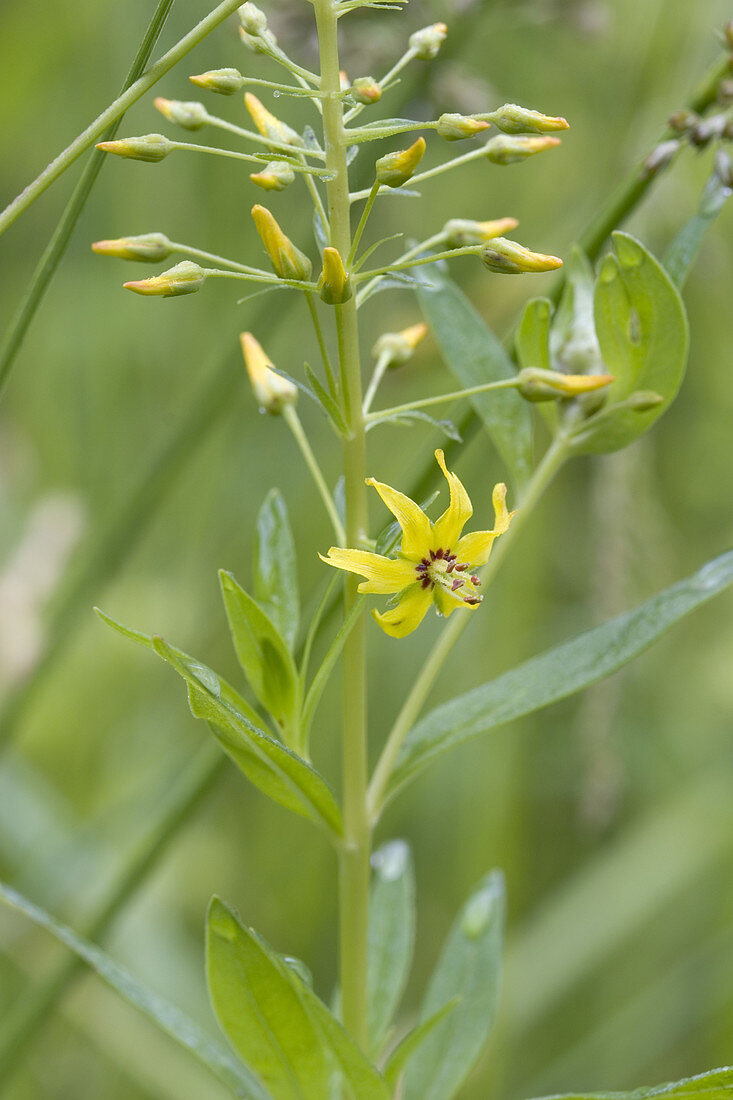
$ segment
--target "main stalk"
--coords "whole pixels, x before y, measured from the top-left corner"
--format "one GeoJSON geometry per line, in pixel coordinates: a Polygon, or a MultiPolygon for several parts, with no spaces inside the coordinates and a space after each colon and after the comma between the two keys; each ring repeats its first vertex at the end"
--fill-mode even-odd
{"type": "MultiPolygon", "coordinates": [[[[367,940],[371,836],[366,806],[367,783],[366,664],[364,620],[353,629],[344,649],[344,677],[342,765],[345,842],[340,856],[339,877],[340,935],[340,977],[344,1025],[364,1049],[367,1044],[367,940]]],[[[345,262],[351,248],[350,201],[342,102],[338,95],[340,88],[337,19],[331,0],[314,0],[321,64],[321,90],[329,94],[323,100],[323,124],[327,167],[333,178],[327,182],[328,211],[332,244],[345,262]]],[[[361,546],[367,527],[365,444],[356,302],[354,297],[335,309],[338,329],[343,406],[350,433],[343,446],[346,510],[346,546],[361,546]]],[[[348,574],[345,581],[345,602],[347,614],[356,599],[357,580],[348,574]]]]}

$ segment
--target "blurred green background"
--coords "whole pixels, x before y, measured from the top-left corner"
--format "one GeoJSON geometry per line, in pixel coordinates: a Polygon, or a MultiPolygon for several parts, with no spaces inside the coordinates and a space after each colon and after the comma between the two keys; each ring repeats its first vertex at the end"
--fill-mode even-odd
{"type": "MultiPolygon", "coordinates": [[[[188,714],[180,682],[161,663],[112,634],[90,612],[94,602],[127,623],[162,634],[237,681],[215,577],[222,565],[248,583],[254,517],[269,487],[280,486],[292,513],[306,612],[325,578],[315,553],[329,544],[328,525],[283,423],[258,414],[237,357],[237,333],[251,327],[279,366],[293,374],[313,354],[304,306],[274,294],[239,305],[240,285],[221,281],[180,302],[147,300],[121,292],[121,282],[152,271],[91,254],[91,240],[152,231],[248,262],[261,262],[248,208],[261,197],[234,162],[179,154],[158,165],[107,162],[66,256],[26,340],[0,410],[0,683],[10,702],[14,744],[0,762],[0,874],[79,928],[145,833],[162,798],[208,736],[188,714]],[[69,596],[95,560],[99,567],[69,612],[69,596]]],[[[419,897],[418,954],[402,1017],[409,1021],[453,916],[475,882],[493,865],[505,869],[509,895],[507,969],[500,1021],[486,1055],[465,1090],[467,1100],[630,1086],[678,1077],[733,1060],[733,699],[730,595],[699,611],[630,669],[590,692],[457,751],[421,777],[386,814],[377,839],[405,836],[415,848],[419,897]]],[[[388,69],[412,29],[441,18],[451,30],[439,62],[417,65],[394,94],[408,98],[397,113],[428,118],[443,110],[485,110],[509,100],[568,118],[572,126],[560,150],[508,169],[481,163],[424,185],[421,203],[381,199],[371,236],[435,233],[448,217],[519,217],[519,241],[566,256],[571,244],[719,53],[715,35],[733,11],[725,0],[460,0],[413,2],[405,15],[353,16],[343,58],[351,76],[388,69]]],[[[685,290],[693,332],[690,370],[681,397],[648,438],[615,457],[576,460],[560,476],[435,690],[437,702],[643,599],[731,545],[731,322],[733,209],[723,211],[685,290]]],[[[228,768],[123,911],[106,942],[115,957],[210,1027],[203,977],[202,924],[208,898],[217,891],[279,949],[306,959],[323,994],[333,986],[336,945],[335,863],[324,839],[265,801],[228,768]]],[[[0,14],[0,74],[5,93],[0,151],[0,206],[13,196],[114,97],[154,5],[148,0],[63,5],[4,0],[0,14]]],[[[188,1058],[89,976],[82,976],[43,1030],[7,1094],[10,1100],[220,1098],[225,1092],[188,1058]]],[[[77,165],[0,240],[0,324],[7,325],[79,170],[77,165]]],[[[397,644],[371,629],[373,743],[376,749],[441,625],[433,616],[411,641],[397,644]]],[[[658,255],[694,209],[711,164],[706,153],[678,161],[629,225],[658,255]]],[[[3,1013],[64,956],[46,936],[0,911],[0,1009],[3,1013]]],[[[452,271],[495,331],[504,334],[527,296],[550,291],[551,276],[503,281],[469,260],[452,271]]],[[[255,76],[268,73],[227,23],[158,86],[159,95],[191,99],[187,74],[232,64],[255,76]]],[[[373,435],[371,469],[382,480],[405,486],[421,471],[438,440],[419,427],[373,435]]],[[[452,386],[428,340],[410,365],[386,379],[384,404],[452,386]]],[[[506,475],[486,438],[468,445],[457,463],[484,523],[491,485],[506,475]]],[[[315,63],[310,5],[281,0],[268,6],[277,35],[306,63],[315,63]]],[[[365,357],[378,333],[417,321],[418,307],[408,291],[376,297],[364,310],[365,357]]],[[[338,691],[327,695],[315,732],[315,761],[334,781],[338,774],[338,691]]],[[[314,252],[304,197],[294,188],[267,202],[296,241],[314,252]]],[[[148,95],[126,117],[120,133],[171,132],[148,95]]],[[[177,0],[160,43],[166,48],[207,11],[204,3],[177,0]]],[[[332,479],[338,475],[338,450],[313,408],[302,415],[332,479]]],[[[209,98],[208,108],[242,124],[242,101],[209,98]]]]}

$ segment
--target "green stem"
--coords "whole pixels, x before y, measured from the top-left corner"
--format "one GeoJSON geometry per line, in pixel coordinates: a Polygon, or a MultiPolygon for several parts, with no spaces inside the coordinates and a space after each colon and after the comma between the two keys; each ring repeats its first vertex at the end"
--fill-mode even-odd
{"type": "Polygon", "coordinates": [[[461,247],[397,262],[379,269],[373,269],[355,276],[353,282],[367,281],[377,277],[419,266],[430,264],[445,259],[451,259],[459,256],[470,255],[477,255],[481,252],[483,245],[469,245],[461,247]]]}
{"type": "Polygon", "coordinates": [[[281,152],[290,157],[298,155],[302,158],[310,156],[323,160],[323,154],[316,150],[309,150],[296,146],[262,135],[255,131],[240,127],[218,116],[213,116],[207,113],[207,122],[214,127],[234,134],[245,139],[265,146],[271,151],[281,152]]]}
{"type": "MultiPolygon", "coordinates": [[[[367,923],[370,876],[371,832],[366,811],[367,765],[366,677],[365,627],[362,617],[349,636],[344,647],[344,705],[342,763],[345,840],[340,856],[339,875],[340,977],[344,1025],[363,1048],[367,1042],[367,923]]],[[[327,185],[331,242],[343,257],[351,254],[349,181],[340,83],[337,33],[338,17],[330,0],[314,0],[321,61],[321,89],[330,95],[322,102],[327,165],[333,174],[327,185]]],[[[343,385],[343,406],[348,418],[350,436],[343,443],[346,507],[346,545],[362,545],[367,527],[365,429],[362,413],[361,375],[356,304],[354,298],[336,308],[343,385]]],[[[356,578],[348,576],[345,582],[345,609],[348,616],[358,599],[356,578]]]]}
{"type": "Polygon", "coordinates": [[[241,273],[270,278],[267,272],[260,269],[245,265],[221,256],[183,244],[176,242],[171,242],[173,250],[182,254],[191,256],[204,261],[218,263],[230,268],[241,273]]]}
{"type": "MultiPolygon", "coordinates": [[[[263,167],[265,162],[261,156],[210,146],[187,142],[173,142],[175,149],[183,151],[190,151],[219,156],[230,159],[243,160],[263,167]]],[[[307,165],[298,160],[287,160],[293,171],[301,174],[326,177],[328,173],[325,169],[321,169],[307,165]]]]}
{"type": "Polygon", "coordinates": [[[508,378],[460,390],[433,396],[393,407],[375,411],[365,416],[366,423],[373,423],[394,415],[476,395],[490,391],[516,388],[519,384],[519,378],[508,378]]]}
{"type": "Polygon", "coordinates": [[[362,409],[365,421],[369,421],[369,410],[386,371],[391,361],[391,353],[385,352],[379,357],[375,366],[364,397],[362,409]]]}
{"type": "Polygon", "coordinates": [[[0,215],[0,235],[91,145],[101,137],[106,129],[159,80],[198,43],[238,8],[239,0],[224,0],[154,64],[121,95],[110,104],[63,152],[47,165],[43,172],[16,197],[0,215]]]}
{"type": "Polygon", "coordinates": [[[337,542],[341,545],[345,545],[346,534],[341,520],[336,509],[333,497],[328,488],[317,460],[313,452],[295,408],[291,405],[283,408],[283,416],[306,462],[331,521],[337,542]]]}
{"type": "MultiPolygon", "coordinates": [[[[472,618],[468,613],[451,617],[414,683],[398,715],[377,765],[368,792],[368,808],[372,826],[378,820],[390,776],[404,741],[417,718],[431,690],[436,678],[472,618]]],[[[530,481],[520,502],[517,514],[508,530],[497,542],[487,565],[482,572],[482,582],[486,587],[491,583],[504,558],[518,536],[529,516],[568,455],[565,438],[558,437],[549,448],[530,481]]]]}
{"type": "MultiPolygon", "coordinates": [[[[395,262],[403,262],[426,251],[435,246],[444,242],[446,234],[442,231],[419,243],[399,256],[395,262]]],[[[357,295],[357,306],[371,293],[374,286],[379,283],[382,276],[376,276],[369,281],[366,285],[360,289],[357,295]]]]}
{"type": "Polygon", "coordinates": [[[317,311],[316,304],[312,293],[308,292],[305,295],[315,332],[330,392],[333,397],[336,397],[337,392],[335,379],[331,363],[317,311]]]}
{"type": "Polygon", "coordinates": [[[369,194],[361,217],[353,237],[350,252],[346,264],[347,270],[354,262],[357,249],[365,228],[380,187],[379,181],[375,181],[369,194]]]}
{"type": "MultiPolygon", "coordinates": [[[[140,886],[151,869],[220,775],[227,759],[214,745],[207,745],[164,800],[163,805],[152,813],[153,823],[141,840],[129,854],[107,893],[83,928],[84,937],[96,942],[102,939],[119,912],[140,886]]],[[[4,1023],[0,1038],[0,1092],[10,1079],[28,1047],[68,987],[84,964],[77,956],[70,956],[52,971],[49,976],[18,1001],[4,1023]]]]}

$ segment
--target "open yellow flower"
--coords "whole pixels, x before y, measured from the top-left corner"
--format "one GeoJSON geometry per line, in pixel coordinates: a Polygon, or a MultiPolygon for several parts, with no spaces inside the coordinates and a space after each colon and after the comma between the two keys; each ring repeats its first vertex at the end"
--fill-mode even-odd
{"type": "Polygon", "coordinates": [[[474,570],[487,563],[495,539],[506,531],[513,515],[505,508],[506,486],[500,483],[494,487],[492,497],[495,515],[494,530],[473,532],[462,537],[462,530],[473,514],[471,501],[460,479],[446,468],[443,450],[436,450],[435,456],[448,483],[450,494],[449,506],[439,519],[433,523],[413,500],[385,484],[369,478],[366,483],[373,486],[396,518],[402,530],[401,550],[395,559],[367,551],[331,547],[323,562],[367,578],[358,587],[359,592],[377,594],[400,594],[397,604],[383,614],[373,610],[374,618],[389,636],[404,637],[417,628],[433,601],[438,613],[447,617],[457,608],[476,609],[483,597],[477,592],[481,582],[474,570]]]}

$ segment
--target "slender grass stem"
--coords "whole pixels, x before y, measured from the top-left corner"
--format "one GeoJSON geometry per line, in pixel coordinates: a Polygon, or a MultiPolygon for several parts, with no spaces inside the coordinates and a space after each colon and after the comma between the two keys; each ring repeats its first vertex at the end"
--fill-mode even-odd
{"type": "MultiPolygon", "coordinates": [[[[368,793],[369,814],[372,825],[376,823],[382,808],[389,779],[403,743],[419,714],[438,675],[470,621],[470,614],[453,615],[444,628],[436,645],[422,667],[396,719],[371,780],[368,793]]],[[[565,439],[558,437],[548,450],[527,486],[523,497],[520,501],[517,514],[508,530],[497,542],[488,563],[481,572],[482,582],[486,587],[491,583],[505,557],[549,484],[566,459],[568,452],[565,439]]]]}
{"type": "Polygon", "coordinates": [[[336,508],[333,496],[329,490],[319,464],[311,447],[299,417],[293,406],[285,406],[282,414],[301,452],[315,483],[331,522],[337,542],[341,545],[345,545],[346,536],[343,524],[336,508]]]}
{"type": "Polygon", "coordinates": [[[14,199],[0,215],[0,235],[88,148],[101,137],[106,129],[159,80],[198,43],[238,8],[239,0],[224,0],[156,62],[121,95],[114,100],[105,110],[14,199]]]}

